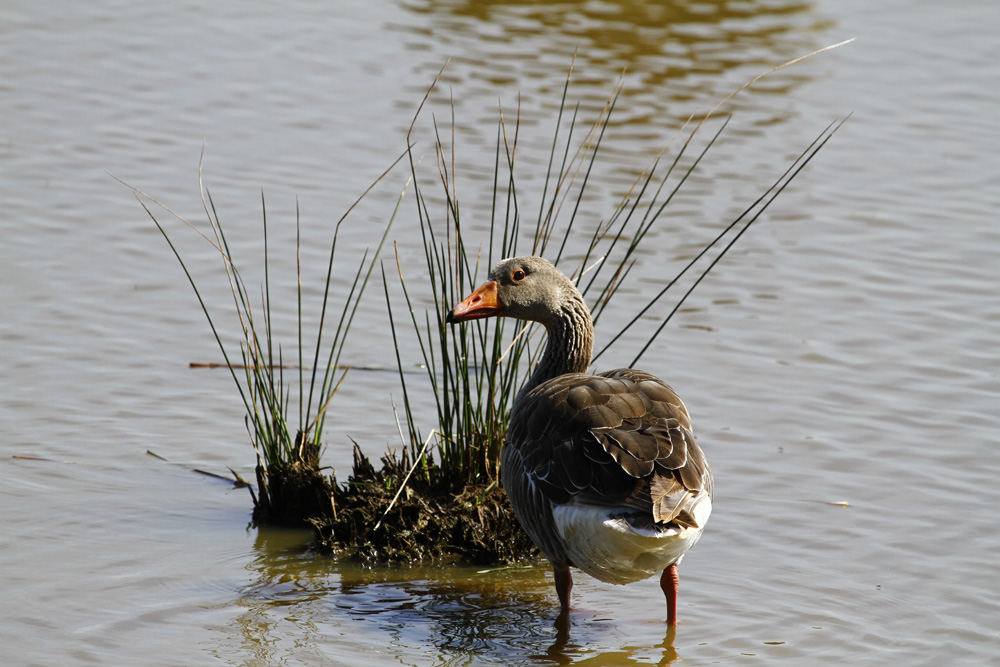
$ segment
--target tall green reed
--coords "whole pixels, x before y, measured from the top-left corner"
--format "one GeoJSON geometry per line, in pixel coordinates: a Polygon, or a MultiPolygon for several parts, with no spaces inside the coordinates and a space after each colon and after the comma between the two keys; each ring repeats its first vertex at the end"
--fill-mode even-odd
{"type": "Polygon", "coordinates": [[[295,219],[296,305],[296,337],[291,361],[276,338],[274,327],[271,262],[267,208],[262,195],[263,281],[259,293],[248,286],[240,266],[233,254],[223,223],[209,191],[202,184],[202,202],[209,229],[207,233],[143,192],[132,189],[179,262],[205,316],[246,410],[246,424],[257,459],[256,473],[258,492],[253,495],[255,519],[266,522],[299,523],[329,511],[329,482],[319,474],[322,435],[329,408],[350,369],[340,362],[357,310],[400,207],[402,193],[373,251],[367,249],[354,267],[347,293],[340,304],[333,303],[331,294],[340,228],[350,213],[404,156],[400,157],[371,184],[336,223],[330,243],[316,330],[310,334],[305,330],[301,256],[301,221],[297,206],[295,219]],[[196,232],[215,248],[222,263],[233,301],[239,335],[239,358],[224,342],[223,335],[190,268],[168,230],[148,205],[155,204],[196,232]],[[305,486],[304,496],[292,490],[305,486]],[[293,377],[286,377],[285,370],[295,370],[293,377]],[[293,400],[292,387],[296,387],[297,401],[293,400]],[[296,476],[300,479],[289,483],[289,476],[296,476]]]}
{"type": "MultiPolygon", "coordinates": [[[[410,142],[410,164],[425,261],[418,283],[435,307],[419,316],[406,273],[397,256],[397,270],[409,313],[410,327],[420,349],[429,387],[435,399],[437,423],[433,433],[440,459],[439,466],[429,466],[424,456],[429,439],[421,434],[409,395],[415,390],[400,370],[411,457],[427,476],[441,482],[494,484],[497,479],[499,457],[511,404],[540,350],[533,326],[497,317],[446,327],[445,314],[475,287],[498,259],[528,252],[547,256],[576,280],[597,324],[636,263],[636,251],[728,126],[729,118],[714,118],[721,103],[692,128],[675,148],[676,137],[655,156],[608,218],[587,235],[576,231],[582,204],[622,88],[619,82],[594,121],[583,123],[579,104],[568,105],[572,67],[563,88],[551,143],[540,203],[533,227],[524,231],[516,174],[520,116],[508,127],[501,107],[496,137],[491,218],[485,240],[468,240],[455,180],[454,130],[449,150],[434,119],[435,155],[442,205],[434,211],[410,142]],[[710,131],[700,145],[694,139],[710,131]]],[[[636,364],[694,289],[845,121],[831,123],[764,193],[724,229],[617,332],[593,358],[600,357],[696,265],[704,266],[630,363],[636,364]]],[[[387,287],[390,320],[399,358],[400,341],[387,287]]]]}

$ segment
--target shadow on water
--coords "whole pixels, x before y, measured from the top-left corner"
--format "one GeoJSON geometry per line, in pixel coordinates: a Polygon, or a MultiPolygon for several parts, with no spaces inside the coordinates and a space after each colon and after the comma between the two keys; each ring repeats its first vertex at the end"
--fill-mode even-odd
{"type": "Polygon", "coordinates": [[[309,532],[261,529],[256,536],[252,560],[246,565],[254,580],[240,590],[236,606],[242,610],[224,631],[228,638],[216,652],[236,664],[269,665],[296,663],[310,656],[331,664],[386,662],[411,665],[526,664],[627,666],[656,664],[669,665],[678,659],[673,631],[663,626],[645,646],[624,645],[618,621],[581,610],[560,615],[552,590],[547,565],[539,565],[491,570],[457,566],[364,569],[345,562],[315,555],[307,550],[309,532]]]}

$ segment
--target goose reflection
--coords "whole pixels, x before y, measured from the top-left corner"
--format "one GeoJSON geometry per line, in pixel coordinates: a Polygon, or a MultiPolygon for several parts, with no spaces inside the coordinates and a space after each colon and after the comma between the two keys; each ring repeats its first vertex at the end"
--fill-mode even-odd
{"type": "Polygon", "coordinates": [[[543,656],[536,656],[540,659],[545,659],[557,665],[570,665],[600,667],[629,667],[653,664],[663,667],[670,665],[679,660],[679,655],[674,647],[674,642],[676,635],[676,625],[666,626],[665,637],[661,643],[652,647],[643,647],[638,646],[626,647],[617,650],[594,653],[593,648],[572,643],[570,638],[571,632],[571,611],[561,610],[555,621],[556,641],[549,646],[543,656]],[[633,656],[640,652],[645,655],[650,652],[650,648],[657,649],[662,652],[658,661],[652,664],[646,659],[639,660],[633,656]]]}

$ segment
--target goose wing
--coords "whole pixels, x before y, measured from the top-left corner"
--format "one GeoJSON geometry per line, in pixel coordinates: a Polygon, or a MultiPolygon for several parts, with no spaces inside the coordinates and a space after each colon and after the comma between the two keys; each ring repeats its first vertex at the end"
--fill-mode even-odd
{"type": "Polygon", "coordinates": [[[578,502],[646,513],[656,523],[698,526],[692,511],[697,498],[713,493],[711,472],[691,430],[690,418],[680,398],[670,387],[649,373],[622,368],[598,375],[566,374],[544,382],[518,401],[511,418],[503,464],[521,479],[513,481],[507,471],[502,474],[510,495],[520,494],[543,515],[551,511],[551,505],[578,502]],[[551,504],[543,508],[540,503],[542,497],[551,504]]]}

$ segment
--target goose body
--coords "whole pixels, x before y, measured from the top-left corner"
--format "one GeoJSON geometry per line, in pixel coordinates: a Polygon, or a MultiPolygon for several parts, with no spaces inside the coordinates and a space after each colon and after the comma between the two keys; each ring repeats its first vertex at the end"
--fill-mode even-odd
{"type": "Polygon", "coordinates": [[[561,607],[568,608],[572,579],[569,567],[575,567],[600,580],[621,585],[660,574],[671,625],[676,620],[677,564],[699,538],[711,513],[713,486],[711,471],[693,435],[690,418],[682,401],[667,384],[642,370],[618,369],[595,375],[587,373],[594,343],[591,316],[577,288],[565,275],[541,257],[519,257],[502,261],[490,272],[489,280],[449,313],[449,323],[496,316],[538,321],[546,327],[548,340],[542,359],[514,402],[501,458],[501,479],[516,516],[530,538],[552,564],[561,607]]]}

